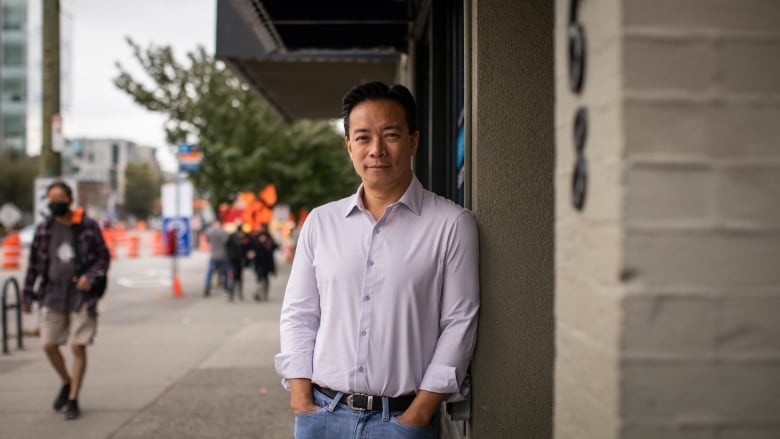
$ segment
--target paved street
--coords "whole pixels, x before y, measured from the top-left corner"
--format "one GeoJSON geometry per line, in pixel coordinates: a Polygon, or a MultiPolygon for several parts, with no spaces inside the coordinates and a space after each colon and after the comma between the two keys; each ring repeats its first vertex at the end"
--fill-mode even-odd
{"type": "MultiPolygon", "coordinates": [[[[65,421],[62,413],[55,413],[50,407],[60,384],[40,349],[38,337],[25,336],[25,350],[17,351],[13,342],[10,355],[0,355],[0,438],[292,438],[293,417],[288,408],[287,394],[281,387],[273,366],[273,356],[278,350],[278,315],[289,265],[282,263],[278,275],[272,279],[271,299],[267,304],[248,301],[229,303],[218,289],[208,298],[202,297],[202,283],[208,255],[199,251],[179,264],[185,297],[174,299],[170,283],[170,262],[168,258],[148,255],[150,238],[146,234],[141,259],[128,259],[121,250],[112,265],[109,290],[100,305],[100,322],[95,345],[88,350],[89,367],[80,400],[82,417],[75,421],[65,421]]],[[[250,298],[255,276],[248,270],[245,274],[245,297],[250,298]]],[[[15,274],[21,283],[22,272],[2,271],[0,281],[15,274]]],[[[36,326],[34,317],[26,317],[24,327],[36,326]]]]}

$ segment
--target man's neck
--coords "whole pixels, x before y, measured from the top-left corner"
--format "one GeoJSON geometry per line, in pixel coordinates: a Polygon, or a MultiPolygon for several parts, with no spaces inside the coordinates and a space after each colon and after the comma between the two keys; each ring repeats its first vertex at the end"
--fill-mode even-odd
{"type": "Polygon", "coordinates": [[[364,184],[362,195],[362,201],[366,209],[371,213],[375,220],[379,220],[388,206],[398,201],[403,195],[409,187],[412,181],[411,177],[406,184],[401,184],[394,188],[386,190],[378,188],[371,188],[364,184]]]}
{"type": "Polygon", "coordinates": [[[55,217],[54,219],[58,222],[62,224],[69,225],[71,224],[71,214],[70,210],[67,214],[60,216],[55,217]]]}

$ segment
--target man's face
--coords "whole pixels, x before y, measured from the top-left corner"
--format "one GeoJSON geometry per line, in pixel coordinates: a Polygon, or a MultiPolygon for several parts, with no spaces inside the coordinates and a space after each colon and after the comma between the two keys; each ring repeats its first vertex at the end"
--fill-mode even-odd
{"type": "Polygon", "coordinates": [[[47,203],[65,203],[70,204],[72,200],[68,196],[66,192],[61,188],[55,186],[48,191],[47,196],[47,203]]]}
{"type": "Polygon", "coordinates": [[[354,167],[366,187],[373,190],[388,191],[407,186],[412,179],[411,160],[418,148],[419,132],[410,133],[402,106],[393,100],[369,100],[360,103],[353,108],[349,116],[349,133],[345,139],[350,157],[354,167]]]}

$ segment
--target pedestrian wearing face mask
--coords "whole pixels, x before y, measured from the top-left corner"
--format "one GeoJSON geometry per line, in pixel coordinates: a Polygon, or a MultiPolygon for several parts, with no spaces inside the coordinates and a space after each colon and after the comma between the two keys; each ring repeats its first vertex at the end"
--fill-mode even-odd
{"type": "Polygon", "coordinates": [[[63,182],[57,180],[47,188],[47,199],[51,215],[49,220],[38,225],[32,242],[23,293],[23,312],[32,313],[32,301],[38,301],[40,310],[40,332],[43,349],[62,383],[53,405],[54,410],[58,411],[65,407],[65,419],[77,419],[80,414],[78,398],[87,366],[86,346],[92,343],[97,329],[97,303],[99,298],[94,287],[104,280],[110,263],[110,255],[97,222],[83,214],[82,209],[72,209],[73,196],[71,188],[63,182]],[[73,354],[73,361],[69,372],[60,349],[65,344],[69,344],[73,354]],[[34,284],[41,278],[37,291],[34,284]]]}

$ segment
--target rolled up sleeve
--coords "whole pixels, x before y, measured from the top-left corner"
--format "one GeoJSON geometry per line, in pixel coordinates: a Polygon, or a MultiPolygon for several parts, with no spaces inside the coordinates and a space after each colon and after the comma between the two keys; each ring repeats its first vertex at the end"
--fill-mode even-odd
{"type": "Polygon", "coordinates": [[[289,391],[288,379],[301,378],[311,379],[313,371],[313,356],[316,337],[319,328],[320,316],[319,296],[314,269],[312,262],[313,256],[311,248],[309,224],[317,219],[315,209],[304,224],[299,237],[288,283],[286,289],[280,319],[280,336],[281,352],[275,356],[275,367],[277,372],[282,378],[282,385],[289,391]]]}
{"type": "Polygon", "coordinates": [[[471,212],[465,212],[458,217],[449,236],[448,250],[444,276],[439,326],[440,333],[434,354],[423,376],[420,389],[432,392],[451,394],[448,401],[459,401],[466,397],[470,389],[463,387],[463,381],[475,347],[477,334],[477,318],[479,306],[479,275],[478,234],[476,222],[471,212]]]}

